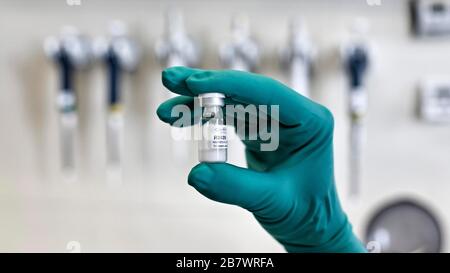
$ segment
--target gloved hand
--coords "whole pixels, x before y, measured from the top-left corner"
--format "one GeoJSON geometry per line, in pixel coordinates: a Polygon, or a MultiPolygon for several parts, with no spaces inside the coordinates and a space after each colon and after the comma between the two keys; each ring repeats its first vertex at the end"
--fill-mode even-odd
{"type": "Polygon", "coordinates": [[[165,87],[181,96],[169,100],[160,105],[156,113],[162,121],[173,124],[179,117],[171,117],[171,110],[175,105],[184,104],[191,108],[195,106],[192,98],[202,93],[219,92],[227,96],[227,103],[263,105],[279,105],[279,117],[280,127],[279,146],[277,150],[269,152],[260,151],[258,141],[242,140],[246,146],[246,157],[249,169],[237,167],[226,163],[200,163],[191,170],[187,182],[205,196],[216,201],[240,206],[252,212],[259,223],[267,231],[290,252],[365,252],[363,245],[354,235],[350,224],[340,205],[334,182],[333,157],[333,117],[328,109],[304,97],[277,81],[260,75],[237,71],[219,71],[194,69],[183,67],[174,67],[162,71],[162,81],[165,87]]]}

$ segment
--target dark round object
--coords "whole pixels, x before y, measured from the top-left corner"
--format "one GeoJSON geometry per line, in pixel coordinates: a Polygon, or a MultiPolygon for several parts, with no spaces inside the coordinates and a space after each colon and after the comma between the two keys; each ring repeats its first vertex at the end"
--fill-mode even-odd
{"type": "Polygon", "coordinates": [[[378,210],[369,222],[365,233],[366,242],[373,246],[380,248],[378,252],[391,253],[409,253],[413,252],[428,253],[435,253],[441,251],[443,238],[441,228],[438,220],[431,211],[416,201],[410,200],[401,200],[390,203],[378,210]]]}

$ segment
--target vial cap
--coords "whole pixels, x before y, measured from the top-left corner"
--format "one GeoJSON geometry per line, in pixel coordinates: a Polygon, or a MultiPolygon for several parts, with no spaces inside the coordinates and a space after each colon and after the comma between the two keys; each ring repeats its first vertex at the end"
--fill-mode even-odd
{"type": "Polygon", "coordinates": [[[222,106],[225,104],[224,101],[225,95],[221,93],[216,93],[207,93],[201,94],[198,96],[200,101],[200,105],[201,107],[208,106],[222,106]]]}
{"type": "Polygon", "coordinates": [[[213,93],[207,93],[199,94],[199,98],[225,98],[225,95],[221,93],[215,92],[213,93]]]}

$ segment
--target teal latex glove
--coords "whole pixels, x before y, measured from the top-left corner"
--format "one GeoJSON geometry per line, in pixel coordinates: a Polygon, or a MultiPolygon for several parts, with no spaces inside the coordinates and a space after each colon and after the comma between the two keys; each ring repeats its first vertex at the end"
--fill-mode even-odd
{"type": "Polygon", "coordinates": [[[179,117],[171,117],[171,110],[175,105],[184,104],[193,109],[194,105],[193,97],[201,93],[216,92],[224,93],[227,97],[227,103],[265,105],[279,105],[280,138],[278,150],[268,152],[260,152],[259,141],[244,140],[248,169],[235,166],[225,163],[200,163],[191,170],[187,182],[205,196],[215,201],[237,205],[250,211],[261,225],[267,231],[290,252],[365,252],[363,245],[354,235],[350,224],[340,205],[334,182],[333,157],[333,117],[328,109],[306,98],[279,82],[264,76],[245,72],[227,70],[223,71],[203,70],[180,67],[173,67],[163,71],[162,80],[165,87],[181,96],[169,100],[160,105],[156,113],[162,121],[173,124],[179,117]]]}

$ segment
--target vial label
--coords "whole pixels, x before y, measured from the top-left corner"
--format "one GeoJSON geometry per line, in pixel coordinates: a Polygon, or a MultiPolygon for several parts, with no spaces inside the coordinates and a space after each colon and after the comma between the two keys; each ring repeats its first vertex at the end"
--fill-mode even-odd
{"type": "Polygon", "coordinates": [[[228,147],[227,134],[227,130],[226,126],[222,126],[216,126],[213,131],[212,146],[212,148],[222,149],[226,149],[228,147]]]}
{"type": "Polygon", "coordinates": [[[206,139],[206,143],[208,143],[208,148],[213,149],[225,149],[228,147],[227,134],[227,127],[224,125],[207,125],[203,127],[203,135],[206,139]]]}

